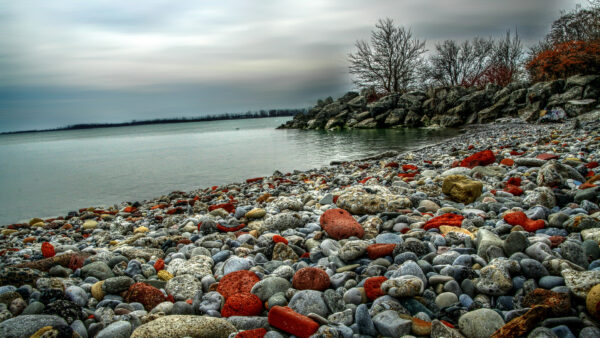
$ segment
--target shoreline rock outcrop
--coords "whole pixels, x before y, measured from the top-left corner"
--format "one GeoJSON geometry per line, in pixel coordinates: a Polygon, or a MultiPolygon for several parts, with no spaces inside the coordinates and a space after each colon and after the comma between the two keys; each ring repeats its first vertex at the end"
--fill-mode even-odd
{"type": "Polygon", "coordinates": [[[514,82],[503,88],[495,85],[488,85],[484,88],[444,87],[432,88],[425,91],[413,91],[405,93],[392,93],[372,102],[368,101],[369,91],[364,89],[361,93],[349,92],[335,101],[330,97],[325,100],[321,100],[305,114],[299,114],[278,128],[332,130],[413,127],[460,127],[465,125],[489,123],[503,117],[517,117],[526,122],[543,122],[562,121],[569,117],[574,117],[598,108],[600,92],[600,75],[577,75],[570,78],[532,84],[514,82]]]}

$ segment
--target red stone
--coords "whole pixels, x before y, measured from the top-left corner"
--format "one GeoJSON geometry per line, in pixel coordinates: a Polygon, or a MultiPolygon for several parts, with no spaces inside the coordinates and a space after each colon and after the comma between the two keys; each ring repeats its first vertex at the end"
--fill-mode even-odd
{"type": "Polygon", "coordinates": [[[175,207],[177,208],[173,208],[166,211],[166,214],[170,215],[175,214],[180,214],[184,212],[184,209],[181,207],[175,207]]]}
{"type": "Polygon", "coordinates": [[[273,238],[272,237],[274,243],[283,243],[287,245],[288,244],[288,240],[283,237],[279,235],[274,235],[273,238]]]}
{"type": "Polygon", "coordinates": [[[265,336],[267,332],[268,331],[264,328],[259,328],[257,329],[247,330],[240,332],[236,334],[235,338],[261,338],[265,336]]]}
{"type": "Polygon", "coordinates": [[[158,289],[154,287],[144,283],[138,282],[130,286],[124,297],[125,301],[129,303],[134,302],[138,302],[144,305],[144,308],[148,311],[152,310],[155,306],[165,301],[166,299],[162,292],[158,289]]]}
{"type": "Polygon", "coordinates": [[[136,208],[132,206],[128,206],[123,209],[123,212],[129,213],[133,213],[133,212],[137,211],[137,208],[136,208]]]}
{"type": "Polygon", "coordinates": [[[251,178],[246,180],[246,183],[251,183],[258,182],[263,180],[263,177],[258,177],[254,178],[251,178]]]}
{"type": "Polygon", "coordinates": [[[155,262],[154,267],[157,272],[162,270],[164,269],[165,263],[163,259],[161,259],[163,258],[159,259],[155,262]]]}
{"type": "Polygon", "coordinates": [[[564,315],[571,311],[571,298],[569,293],[557,292],[540,288],[538,288],[531,291],[523,298],[522,303],[524,307],[533,307],[536,305],[542,305],[549,306],[552,313],[557,316],[564,315]]]}
{"type": "Polygon", "coordinates": [[[295,273],[292,280],[292,284],[295,289],[302,290],[313,290],[322,291],[327,289],[330,285],[330,278],[324,270],[318,268],[312,267],[307,267],[299,270],[295,273]]]}
{"type": "Polygon", "coordinates": [[[476,166],[485,166],[494,163],[496,160],[494,153],[490,150],[485,150],[474,154],[466,158],[461,161],[460,166],[463,167],[473,168],[476,166]]]}
{"type": "Polygon", "coordinates": [[[556,236],[550,236],[549,239],[551,243],[551,248],[556,248],[566,240],[566,237],[562,236],[554,235],[556,236]]]}
{"type": "Polygon", "coordinates": [[[519,177],[512,177],[508,179],[507,184],[511,185],[520,186],[522,182],[522,179],[519,177]]]}
{"type": "Polygon", "coordinates": [[[406,165],[402,165],[402,170],[406,172],[409,171],[413,171],[418,170],[418,167],[414,165],[410,164],[404,164],[406,165]]]}
{"type": "Polygon", "coordinates": [[[352,216],[349,212],[343,209],[330,209],[321,214],[320,221],[321,227],[327,232],[328,236],[337,240],[344,239],[354,236],[361,238],[364,236],[364,231],[362,227],[352,216]]]}
{"type": "Polygon", "coordinates": [[[223,277],[218,284],[217,291],[226,299],[235,294],[240,293],[249,293],[252,288],[260,279],[254,272],[246,270],[240,270],[228,274],[223,277]]]}
{"type": "Polygon", "coordinates": [[[505,188],[503,190],[510,193],[515,196],[520,196],[523,194],[523,190],[518,186],[515,185],[507,184],[505,188]]]}
{"type": "Polygon", "coordinates": [[[546,160],[557,159],[560,157],[554,154],[547,153],[543,153],[536,156],[537,159],[546,160]]]}
{"type": "Polygon", "coordinates": [[[42,255],[46,258],[52,257],[55,256],[55,250],[53,246],[53,245],[48,242],[43,242],[41,247],[42,255]]]}
{"type": "Polygon", "coordinates": [[[514,150],[513,149],[510,153],[510,155],[515,156],[519,156],[525,154],[525,152],[518,152],[514,150]]]}
{"type": "Polygon", "coordinates": [[[370,259],[376,259],[381,257],[390,256],[391,256],[394,249],[396,245],[394,244],[371,244],[366,248],[368,255],[370,259]]]}
{"type": "Polygon", "coordinates": [[[233,227],[224,226],[220,224],[217,224],[217,229],[223,232],[233,232],[238,231],[242,229],[247,225],[245,224],[241,224],[237,226],[233,227]]]}
{"type": "Polygon", "coordinates": [[[229,213],[234,213],[235,211],[235,206],[231,203],[221,203],[223,204],[218,204],[209,206],[208,208],[209,212],[221,208],[225,210],[229,213]]]}
{"type": "Polygon", "coordinates": [[[597,161],[594,161],[590,162],[586,164],[585,163],[585,167],[589,169],[593,169],[599,166],[599,163],[597,161]]]}
{"type": "Polygon", "coordinates": [[[475,148],[474,145],[470,145],[466,148],[469,150],[471,150],[475,148]]]}
{"type": "Polygon", "coordinates": [[[246,293],[239,293],[232,295],[226,299],[225,303],[221,312],[221,317],[240,316],[255,316],[259,315],[262,311],[263,307],[262,301],[255,295],[248,292],[246,293]]]}
{"type": "Polygon", "coordinates": [[[443,225],[446,225],[460,227],[464,218],[464,216],[451,213],[448,213],[435,217],[431,219],[426,222],[423,228],[425,230],[436,228],[436,229],[443,225]]]}
{"type": "Polygon", "coordinates": [[[373,177],[367,177],[363,179],[358,182],[358,183],[363,184],[367,182],[368,180],[372,178],[373,177]]]}
{"type": "Polygon", "coordinates": [[[500,164],[508,166],[513,166],[515,162],[514,161],[514,160],[507,158],[505,158],[501,160],[500,164]]]}
{"type": "Polygon", "coordinates": [[[381,289],[381,284],[387,280],[387,278],[383,276],[379,276],[377,277],[371,277],[366,279],[364,284],[364,288],[368,299],[372,301],[379,297],[384,295],[384,294],[381,289]]]}
{"type": "Polygon", "coordinates": [[[391,162],[387,164],[384,166],[387,168],[399,168],[399,164],[396,162],[391,162]]]}
{"type": "Polygon", "coordinates": [[[532,220],[528,218],[524,212],[518,211],[509,213],[504,216],[504,221],[511,225],[519,225],[523,227],[526,231],[533,232],[537,230],[545,228],[545,222],[542,220],[532,220]]]}
{"type": "Polygon", "coordinates": [[[307,338],[316,332],[319,327],[318,323],[306,316],[300,314],[288,307],[273,306],[268,313],[268,321],[270,325],[300,338],[307,338]]]}

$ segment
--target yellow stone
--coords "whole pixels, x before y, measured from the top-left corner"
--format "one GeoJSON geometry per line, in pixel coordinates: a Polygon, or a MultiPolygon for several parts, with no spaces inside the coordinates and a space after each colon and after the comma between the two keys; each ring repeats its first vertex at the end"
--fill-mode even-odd
{"type": "Polygon", "coordinates": [[[144,226],[141,226],[135,229],[134,230],[134,234],[141,233],[145,233],[149,231],[149,229],[148,228],[144,226]]]}
{"type": "Polygon", "coordinates": [[[102,288],[104,281],[99,281],[92,285],[91,289],[91,293],[94,298],[99,301],[100,301],[104,298],[105,294],[102,288]]]}
{"type": "Polygon", "coordinates": [[[33,227],[44,227],[45,223],[43,222],[40,222],[36,223],[30,226],[33,227]]]}
{"type": "Polygon", "coordinates": [[[18,232],[18,230],[14,229],[3,229],[1,232],[2,235],[5,236],[9,236],[10,234],[18,232]]]}
{"type": "Polygon", "coordinates": [[[109,245],[113,246],[118,244],[119,242],[117,240],[113,240],[109,242],[109,245]]]}
{"type": "Polygon", "coordinates": [[[245,216],[246,218],[251,219],[258,219],[264,217],[266,214],[266,210],[261,208],[254,208],[246,213],[245,216]]]}
{"type": "Polygon", "coordinates": [[[475,239],[475,235],[468,230],[463,228],[445,225],[443,225],[439,227],[441,233],[445,235],[451,232],[461,233],[464,234],[468,235],[473,239],[475,239]]]}
{"type": "Polygon", "coordinates": [[[43,220],[39,218],[33,218],[29,221],[29,225],[31,226],[38,223],[42,222],[43,224],[43,220]]]}
{"type": "Polygon", "coordinates": [[[596,319],[600,319],[600,314],[598,311],[598,305],[600,302],[600,284],[598,284],[591,288],[586,297],[586,307],[589,313],[596,319]]]}
{"type": "Polygon", "coordinates": [[[57,329],[56,331],[52,326],[46,326],[41,328],[28,338],[34,338],[51,337],[55,337],[58,333],[57,329]]]}
{"type": "Polygon", "coordinates": [[[160,280],[167,281],[173,278],[174,276],[166,270],[160,270],[157,275],[160,280]]]}
{"type": "Polygon", "coordinates": [[[96,221],[92,220],[86,220],[83,224],[83,229],[87,230],[94,229],[96,228],[98,223],[96,221]]]}
{"type": "Polygon", "coordinates": [[[100,216],[102,220],[109,221],[114,220],[115,217],[113,215],[109,214],[103,214],[100,216]]]}

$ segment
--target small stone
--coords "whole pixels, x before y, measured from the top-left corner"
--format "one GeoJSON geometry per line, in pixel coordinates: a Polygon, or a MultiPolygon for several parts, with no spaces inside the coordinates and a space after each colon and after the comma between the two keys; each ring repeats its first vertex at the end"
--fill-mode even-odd
{"type": "Polygon", "coordinates": [[[443,308],[450,306],[458,302],[458,298],[455,293],[451,292],[443,292],[436,297],[435,302],[438,307],[443,308]]]}
{"type": "Polygon", "coordinates": [[[423,281],[419,278],[411,275],[408,275],[390,279],[386,281],[381,284],[381,288],[382,292],[396,298],[417,296],[422,294],[424,290],[424,285],[423,281]]]}
{"type": "Polygon", "coordinates": [[[377,330],[381,335],[396,338],[398,338],[410,333],[412,325],[412,321],[400,318],[397,312],[393,310],[386,310],[375,315],[372,320],[377,330]]]}
{"type": "Polygon", "coordinates": [[[230,296],[237,293],[243,293],[250,292],[252,288],[260,279],[254,272],[245,270],[239,270],[226,275],[220,280],[217,290],[226,299],[230,296]]]}
{"type": "Polygon", "coordinates": [[[462,175],[450,175],[445,178],[443,182],[442,189],[443,193],[450,197],[453,200],[460,203],[469,204],[473,202],[481,195],[483,186],[481,182],[472,180],[462,175]]]}
{"type": "Polygon", "coordinates": [[[319,324],[306,316],[300,314],[288,307],[275,306],[269,311],[268,318],[269,325],[299,337],[308,337],[315,333],[319,329],[319,324]]]}
{"type": "Polygon", "coordinates": [[[366,253],[366,249],[368,245],[368,243],[364,241],[358,240],[349,241],[340,249],[339,254],[339,258],[347,262],[351,261],[358,258],[362,256],[366,253]]]}
{"type": "Polygon", "coordinates": [[[272,296],[277,293],[282,292],[286,292],[291,286],[288,280],[280,277],[274,276],[270,276],[256,283],[252,288],[250,292],[258,297],[263,302],[268,300],[272,296]]]}
{"type": "Polygon", "coordinates": [[[458,323],[461,332],[468,338],[486,338],[491,336],[494,332],[502,327],[505,323],[501,316],[495,311],[484,308],[468,312],[460,317],[458,323]]]}
{"type": "Polygon", "coordinates": [[[131,334],[132,326],[130,322],[121,320],[112,323],[100,331],[96,336],[96,338],[128,338],[131,334]]]}
{"type": "Polygon", "coordinates": [[[251,219],[258,219],[263,218],[266,214],[266,210],[261,208],[254,208],[246,213],[245,216],[246,218],[251,219]]]}
{"type": "Polygon", "coordinates": [[[597,284],[591,288],[586,297],[586,307],[588,311],[594,318],[599,319],[600,319],[600,284],[597,284]]]}
{"type": "Polygon", "coordinates": [[[289,306],[292,309],[296,312],[301,314],[306,315],[313,313],[317,314],[323,317],[327,317],[329,313],[329,310],[324,300],[321,292],[313,290],[302,290],[295,293],[293,297],[290,299],[289,306]]]}
{"type": "Polygon", "coordinates": [[[311,267],[306,267],[308,268],[303,268],[297,271],[294,275],[292,282],[293,287],[299,290],[308,290],[306,289],[322,291],[328,288],[330,284],[330,279],[326,272],[320,269],[311,267]]]}
{"type": "Polygon", "coordinates": [[[565,284],[574,295],[580,298],[584,298],[585,299],[587,295],[591,288],[600,283],[600,271],[578,271],[571,269],[566,269],[560,272],[565,280],[565,284]]]}
{"type": "Polygon", "coordinates": [[[360,238],[364,237],[364,231],[362,227],[352,216],[349,212],[343,209],[330,209],[321,215],[320,220],[321,227],[327,232],[328,236],[337,240],[344,239],[354,236],[360,238]]]}
{"type": "Polygon", "coordinates": [[[235,327],[225,319],[203,316],[170,315],[158,318],[140,326],[133,331],[131,338],[160,337],[205,337],[226,338],[232,333],[237,331],[235,327]]]}

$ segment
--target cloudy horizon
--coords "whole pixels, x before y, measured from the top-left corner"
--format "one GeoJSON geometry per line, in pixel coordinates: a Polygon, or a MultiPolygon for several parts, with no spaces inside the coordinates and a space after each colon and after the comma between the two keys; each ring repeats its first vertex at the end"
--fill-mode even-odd
{"type": "Polygon", "coordinates": [[[426,41],[429,51],[438,42],[448,39],[463,40],[477,36],[501,38],[507,30],[517,31],[526,47],[540,40],[548,31],[552,22],[560,16],[560,10],[572,10],[580,0],[524,0],[382,1],[250,1],[238,0],[203,3],[196,1],[126,1],[20,0],[0,3],[0,29],[4,33],[0,41],[0,131],[53,128],[70,124],[116,122],[161,118],[185,117],[275,108],[304,108],[327,96],[336,97],[353,88],[346,58],[357,39],[367,39],[378,18],[390,17],[398,24],[411,28],[415,37],[426,41]]]}

